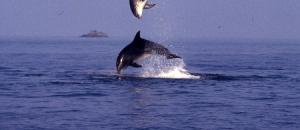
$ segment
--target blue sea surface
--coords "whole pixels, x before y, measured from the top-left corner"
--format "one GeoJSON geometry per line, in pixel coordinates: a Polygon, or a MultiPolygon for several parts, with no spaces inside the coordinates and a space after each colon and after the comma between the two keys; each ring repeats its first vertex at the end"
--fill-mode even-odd
{"type": "MultiPolygon", "coordinates": [[[[240,130],[244,129],[255,130],[300,130],[300,43],[289,41],[207,41],[196,40],[176,41],[161,44],[166,46],[173,52],[183,57],[188,71],[201,78],[195,79],[149,78],[133,76],[126,76],[119,80],[115,73],[115,60],[120,50],[130,42],[125,40],[64,38],[53,37],[49,38],[0,38],[0,130],[21,129],[31,130],[40,129],[67,129],[74,130],[93,129],[97,130],[104,129],[124,129],[163,130],[168,129],[187,130],[191,129],[218,130],[229,129],[240,130]]],[[[127,73],[134,69],[128,68],[127,73]]]]}

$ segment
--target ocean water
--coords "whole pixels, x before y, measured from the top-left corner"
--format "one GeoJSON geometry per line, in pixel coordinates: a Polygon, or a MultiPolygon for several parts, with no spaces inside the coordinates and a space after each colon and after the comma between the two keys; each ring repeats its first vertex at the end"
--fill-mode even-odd
{"type": "Polygon", "coordinates": [[[180,130],[197,129],[213,129],[217,130],[228,129],[239,130],[243,129],[256,130],[300,130],[300,44],[296,42],[285,41],[208,41],[187,40],[164,43],[171,51],[183,57],[183,60],[167,61],[161,57],[153,57],[141,62],[144,67],[139,69],[128,68],[120,79],[115,73],[115,60],[120,50],[131,41],[121,40],[99,39],[64,38],[53,37],[49,38],[0,38],[0,130],[21,129],[33,130],[38,129],[80,129],[136,129],[155,130],[176,129],[180,130]]]}

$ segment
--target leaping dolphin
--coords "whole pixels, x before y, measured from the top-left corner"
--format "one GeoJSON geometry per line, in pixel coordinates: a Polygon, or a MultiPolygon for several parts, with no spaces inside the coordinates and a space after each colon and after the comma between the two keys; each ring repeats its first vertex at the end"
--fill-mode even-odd
{"type": "Polygon", "coordinates": [[[137,60],[145,58],[148,55],[161,55],[166,56],[167,59],[180,58],[182,58],[176,55],[171,53],[168,49],[161,45],[148,40],[144,39],[140,37],[140,31],[138,31],[133,41],[122,50],[118,55],[116,63],[117,72],[119,75],[124,68],[125,70],[128,66],[137,67],[135,68],[143,67],[135,62],[137,61],[137,60]]]}
{"type": "Polygon", "coordinates": [[[136,18],[141,19],[143,12],[144,9],[149,9],[155,6],[157,4],[151,4],[147,1],[149,0],[129,0],[130,4],[130,6],[131,10],[135,17],[138,17],[136,18]]]}

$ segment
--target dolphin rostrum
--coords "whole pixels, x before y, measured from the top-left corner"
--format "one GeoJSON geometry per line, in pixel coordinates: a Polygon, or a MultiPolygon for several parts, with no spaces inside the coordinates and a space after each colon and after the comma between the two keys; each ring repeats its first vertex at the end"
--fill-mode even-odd
{"type": "Polygon", "coordinates": [[[137,68],[142,67],[142,66],[136,63],[136,61],[144,58],[149,55],[161,55],[166,56],[167,59],[180,58],[182,58],[176,55],[171,53],[168,49],[161,45],[148,40],[144,39],[140,37],[140,31],[138,31],[133,41],[122,50],[118,55],[116,63],[117,73],[120,74],[122,70],[127,68],[129,66],[135,67],[137,68]]]}
{"type": "Polygon", "coordinates": [[[138,17],[136,18],[141,19],[143,12],[144,9],[149,9],[155,6],[157,4],[151,4],[147,1],[149,0],[129,0],[130,4],[130,6],[131,10],[135,17],[138,17]]]}

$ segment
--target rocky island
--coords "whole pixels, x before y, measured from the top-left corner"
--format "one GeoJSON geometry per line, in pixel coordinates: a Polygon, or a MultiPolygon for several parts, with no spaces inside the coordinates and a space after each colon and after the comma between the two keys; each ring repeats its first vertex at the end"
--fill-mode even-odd
{"type": "Polygon", "coordinates": [[[108,35],[107,34],[103,32],[98,32],[97,30],[93,30],[89,32],[89,33],[81,35],[81,37],[91,38],[95,38],[108,37],[108,35]]]}

